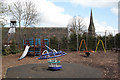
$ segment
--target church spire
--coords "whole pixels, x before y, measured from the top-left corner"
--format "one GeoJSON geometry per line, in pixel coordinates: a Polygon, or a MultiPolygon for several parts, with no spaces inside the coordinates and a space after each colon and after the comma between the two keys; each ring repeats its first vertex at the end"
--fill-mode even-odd
{"type": "Polygon", "coordinates": [[[91,11],[90,20],[90,24],[94,24],[93,21],[92,10],[91,8],[91,11]]]}
{"type": "Polygon", "coordinates": [[[93,35],[95,34],[95,29],[93,19],[92,9],[91,8],[90,20],[90,22],[88,30],[88,34],[93,35]]]}

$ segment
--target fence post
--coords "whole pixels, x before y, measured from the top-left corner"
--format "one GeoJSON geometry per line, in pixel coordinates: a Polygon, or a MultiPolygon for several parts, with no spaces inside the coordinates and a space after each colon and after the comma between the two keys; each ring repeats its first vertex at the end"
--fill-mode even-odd
{"type": "Polygon", "coordinates": [[[107,30],[105,30],[105,50],[106,48],[106,36],[107,30]]]}

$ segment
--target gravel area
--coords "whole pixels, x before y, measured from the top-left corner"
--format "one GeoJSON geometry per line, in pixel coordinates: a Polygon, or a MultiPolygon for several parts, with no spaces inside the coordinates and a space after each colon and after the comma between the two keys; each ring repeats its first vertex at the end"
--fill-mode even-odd
{"type": "MultiPolygon", "coordinates": [[[[83,56],[86,54],[82,53],[79,53],[75,51],[64,51],[68,54],[67,55],[60,57],[59,57],[56,59],[62,61],[60,62],[74,63],[81,64],[86,66],[90,66],[97,69],[100,69],[104,72],[103,73],[102,77],[105,78],[118,78],[118,53],[113,52],[109,51],[107,51],[107,53],[102,52],[104,51],[100,51],[96,53],[93,53],[88,57],[83,56]]],[[[48,60],[38,60],[38,57],[30,57],[28,56],[23,59],[19,61],[18,62],[18,58],[23,54],[21,53],[17,53],[19,54],[11,54],[7,56],[3,56],[2,59],[2,76],[4,79],[6,72],[6,71],[8,68],[17,66],[27,64],[34,64],[43,63],[47,63],[48,60]]]]}

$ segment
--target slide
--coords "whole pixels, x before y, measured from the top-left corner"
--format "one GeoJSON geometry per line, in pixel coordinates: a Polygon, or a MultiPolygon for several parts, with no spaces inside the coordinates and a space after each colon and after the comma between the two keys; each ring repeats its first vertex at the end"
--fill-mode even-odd
{"type": "Polygon", "coordinates": [[[22,55],[18,60],[20,60],[24,58],[27,54],[30,47],[30,46],[27,45],[25,48],[25,49],[22,55]]]}

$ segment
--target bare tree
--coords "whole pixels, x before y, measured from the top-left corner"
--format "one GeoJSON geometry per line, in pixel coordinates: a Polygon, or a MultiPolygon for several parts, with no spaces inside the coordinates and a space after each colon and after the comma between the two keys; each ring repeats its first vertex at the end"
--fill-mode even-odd
{"type": "Polygon", "coordinates": [[[24,26],[27,27],[29,25],[37,24],[40,19],[38,16],[39,16],[35,6],[32,2],[27,2],[25,3],[24,16],[24,26]]]}
{"type": "Polygon", "coordinates": [[[3,2],[5,1],[0,1],[0,24],[3,28],[6,23],[7,25],[7,20],[5,19],[7,15],[8,9],[9,8],[5,6],[7,5],[3,2]]]}
{"type": "Polygon", "coordinates": [[[21,26],[21,22],[25,27],[38,23],[39,19],[38,16],[39,18],[39,16],[34,4],[31,2],[22,2],[24,3],[20,2],[15,2],[17,3],[12,3],[14,4],[9,6],[10,12],[11,15],[17,20],[19,24],[19,29],[21,26]]]}
{"type": "Polygon", "coordinates": [[[17,20],[19,24],[19,29],[21,26],[21,22],[23,18],[24,12],[23,14],[23,10],[22,3],[20,2],[15,2],[17,3],[12,3],[14,4],[9,6],[10,14],[11,15],[17,20]]]}
{"type": "Polygon", "coordinates": [[[73,17],[71,21],[70,21],[68,25],[67,25],[70,31],[70,32],[74,32],[74,33],[78,32],[78,34],[83,33],[86,26],[85,27],[84,22],[82,18],[78,16],[77,17],[73,17]]]}
{"type": "Polygon", "coordinates": [[[10,15],[12,15],[16,20],[19,24],[19,31],[18,29],[19,36],[20,40],[19,38],[20,41],[17,41],[22,43],[22,36],[20,35],[25,34],[25,28],[22,33],[21,31],[21,26],[25,26],[25,27],[33,25],[37,23],[38,23],[39,19],[38,17],[39,17],[38,13],[39,14],[36,9],[34,3],[30,2],[16,2],[11,5],[9,5],[10,15]]]}

